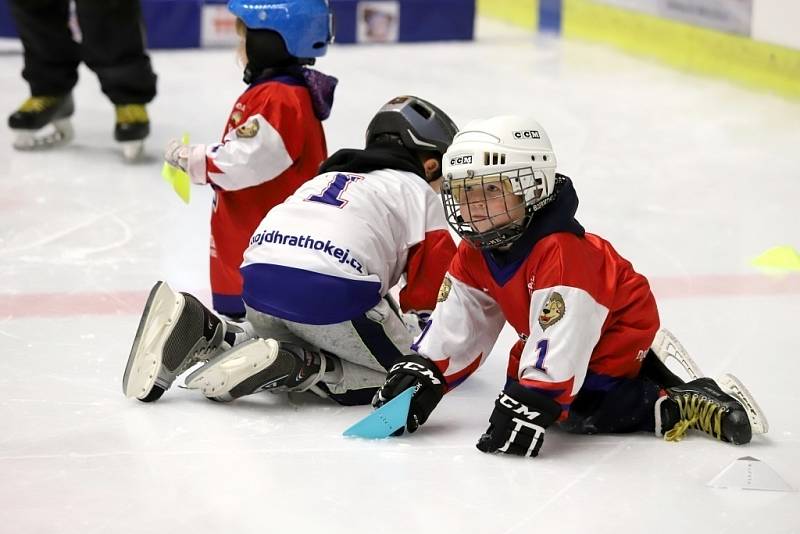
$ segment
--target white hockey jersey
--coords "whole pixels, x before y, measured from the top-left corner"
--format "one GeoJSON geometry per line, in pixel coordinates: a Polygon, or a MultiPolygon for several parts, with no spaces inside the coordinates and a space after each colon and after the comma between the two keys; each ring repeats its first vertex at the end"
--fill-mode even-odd
{"type": "Polygon", "coordinates": [[[418,176],[410,172],[385,169],[364,173],[328,172],[304,184],[282,204],[272,209],[257,228],[245,253],[241,271],[244,278],[243,298],[249,307],[274,316],[307,324],[329,324],[351,320],[373,307],[405,274],[406,286],[400,291],[400,304],[404,311],[427,311],[433,309],[439,287],[455,249],[438,195],[418,176]]]}

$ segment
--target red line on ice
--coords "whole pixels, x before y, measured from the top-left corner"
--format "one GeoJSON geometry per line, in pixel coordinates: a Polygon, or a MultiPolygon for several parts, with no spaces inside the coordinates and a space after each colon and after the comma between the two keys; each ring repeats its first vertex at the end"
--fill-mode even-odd
{"type": "MultiPolygon", "coordinates": [[[[107,293],[29,293],[0,295],[0,319],[35,317],[61,317],[81,315],[138,315],[142,310],[147,297],[148,291],[118,291],[107,293]]],[[[703,275],[676,277],[652,277],[650,282],[657,300],[675,298],[695,298],[748,296],[793,295],[800,294],[800,272],[783,275],[765,275],[755,274],[733,275],[703,275]]],[[[208,291],[195,292],[204,302],[209,303],[208,291]]]]}

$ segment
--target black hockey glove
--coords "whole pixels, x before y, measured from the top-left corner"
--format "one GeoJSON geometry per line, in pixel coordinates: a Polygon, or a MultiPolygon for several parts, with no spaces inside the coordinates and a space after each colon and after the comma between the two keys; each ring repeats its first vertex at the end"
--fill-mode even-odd
{"type": "MultiPolygon", "coordinates": [[[[405,428],[411,433],[415,432],[428,418],[430,414],[442,398],[445,391],[445,381],[443,375],[432,361],[418,355],[413,354],[403,356],[397,359],[391,368],[384,384],[377,392],[373,398],[372,405],[378,408],[410,387],[415,387],[415,392],[411,400],[409,412],[405,428]]],[[[399,435],[403,433],[402,428],[393,435],[399,435]]]]}
{"type": "Polygon", "coordinates": [[[489,420],[490,424],[488,429],[481,437],[476,445],[479,450],[489,453],[496,452],[533,457],[537,456],[543,441],[545,429],[558,419],[562,408],[554,401],[538,393],[528,390],[518,383],[514,382],[509,384],[496,400],[494,409],[489,420]]]}

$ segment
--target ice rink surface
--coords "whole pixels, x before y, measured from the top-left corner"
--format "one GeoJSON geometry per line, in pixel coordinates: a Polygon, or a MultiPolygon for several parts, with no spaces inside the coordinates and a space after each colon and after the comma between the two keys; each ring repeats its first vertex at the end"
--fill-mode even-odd
{"type": "MultiPolygon", "coordinates": [[[[705,484],[737,457],[752,455],[777,470],[792,487],[800,489],[799,351],[800,277],[761,275],[748,262],[775,244],[800,248],[797,208],[800,192],[800,104],[719,81],[692,76],[588,44],[531,37],[510,28],[480,22],[477,42],[391,46],[334,46],[318,68],[341,79],[332,116],[325,124],[330,149],[362,145],[366,122],[384,101],[397,94],[415,93],[440,105],[459,123],[500,113],[532,112],[551,135],[561,172],[573,177],[581,202],[577,217],[589,231],[605,236],[653,283],[664,325],[674,331],[709,376],[733,371],[747,384],[768,415],[772,431],[739,448],[694,433],[676,445],[648,435],[576,436],[549,431],[539,459],[483,455],[475,447],[504,378],[507,351],[515,336],[506,330],[485,367],[443,401],[426,426],[414,436],[378,442],[344,439],[340,432],[369,411],[368,407],[342,408],[317,399],[269,395],[221,405],[174,387],[158,403],[146,404],[123,398],[121,375],[148,289],[159,278],[208,300],[207,277],[210,191],[194,188],[192,204],[184,206],[160,177],[161,151],[167,140],[188,131],[195,142],[217,142],[233,102],[243,88],[232,50],[153,52],[152,57],[159,79],[159,96],[149,108],[153,125],[146,162],[125,166],[112,140],[113,110],[92,73],[83,68],[76,92],[75,143],[58,151],[34,154],[12,151],[10,131],[0,127],[0,456],[0,532],[4,534],[369,532],[570,533],[800,533],[800,494],[708,488],[705,484]]],[[[0,53],[0,112],[9,114],[28,96],[15,43],[3,43],[0,53]]]]}

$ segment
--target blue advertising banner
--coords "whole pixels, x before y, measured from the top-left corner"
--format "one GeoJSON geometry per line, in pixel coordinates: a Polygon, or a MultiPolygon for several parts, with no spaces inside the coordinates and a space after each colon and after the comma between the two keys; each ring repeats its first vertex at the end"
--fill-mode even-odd
{"type": "MultiPolygon", "coordinates": [[[[469,40],[473,39],[475,12],[475,0],[330,0],[330,6],[335,18],[336,32],[336,41],[340,43],[387,42],[408,42],[454,40],[469,40]]],[[[148,48],[187,48],[233,44],[236,39],[230,15],[224,7],[226,0],[141,0],[144,23],[147,30],[148,48]]],[[[13,37],[17,35],[8,9],[7,0],[0,0],[0,37],[13,37]]]]}

